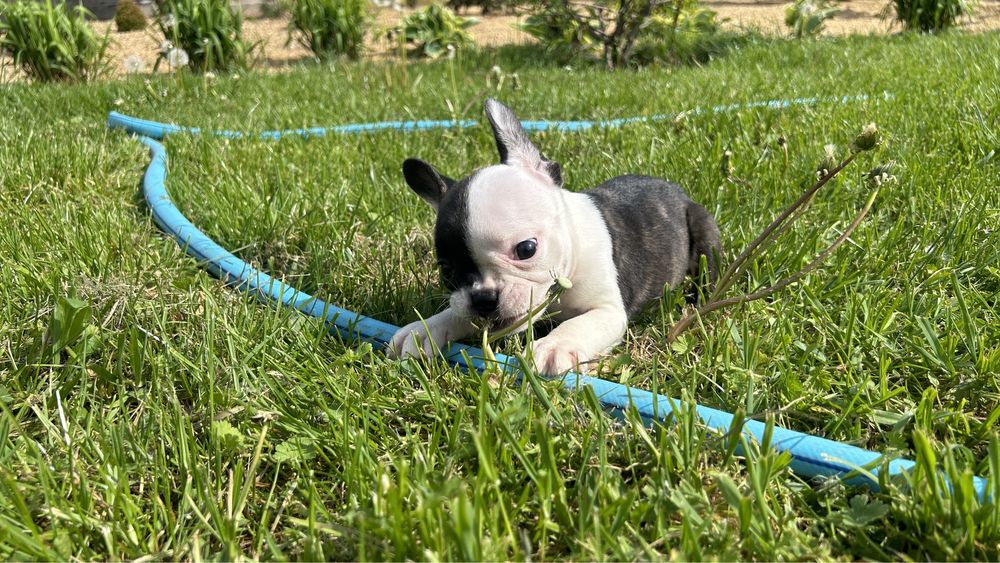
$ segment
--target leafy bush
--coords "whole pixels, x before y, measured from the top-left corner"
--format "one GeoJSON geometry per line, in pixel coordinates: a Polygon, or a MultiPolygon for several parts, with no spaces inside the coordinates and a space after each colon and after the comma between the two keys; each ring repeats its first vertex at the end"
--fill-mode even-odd
{"type": "Polygon", "coordinates": [[[278,18],[288,14],[291,10],[294,3],[290,0],[265,0],[260,6],[260,13],[262,18],[278,18]]]}
{"type": "Polygon", "coordinates": [[[785,24],[790,29],[792,36],[798,39],[816,37],[823,29],[825,22],[839,11],[825,0],[797,0],[785,7],[785,24]]]}
{"type": "MultiPolygon", "coordinates": [[[[241,13],[232,9],[228,0],[164,0],[160,5],[161,17],[157,19],[157,24],[164,36],[173,47],[184,52],[193,70],[204,71],[237,67],[245,68],[249,65],[251,53],[259,44],[251,44],[243,40],[241,31],[242,21],[241,13]]],[[[171,52],[164,48],[165,53],[171,52]]]]}
{"type": "Polygon", "coordinates": [[[648,32],[641,37],[629,64],[636,65],[644,65],[657,63],[678,64],[705,64],[732,51],[760,39],[759,35],[745,31],[739,32],[721,31],[717,13],[711,10],[690,6],[678,14],[666,17],[658,16],[653,18],[648,32]]]}
{"type": "Polygon", "coordinates": [[[449,45],[455,49],[467,48],[473,46],[473,41],[466,29],[478,23],[476,19],[459,17],[450,10],[437,4],[433,4],[422,10],[411,13],[402,20],[401,25],[389,31],[390,39],[398,37],[407,43],[413,45],[412,55],[421,57],[436,58],[447,53],[449,45]]]}
{"type": "Polygon", "coordinates": [[[141,9],[134,0],[119,0],[115,16],[115,22],[117,31],[122,32],[127,32],[145,29],[148,23],[145,15],[141,9]]]}
{"type": "Polygon", "coordinates": [[[367,0],[296,0],[292,10],[292,16],[289,26],[289,41],[293,31],[297,32],[299,42],[321,59],[333,55],[345,55],[356,60],[360,54],[369,22],[367,10],[367,0]]]}
{"type": "Polygon", "coordinates": [[[553,2],[538,2],[521,28],[536,38],[551,54],[573,56],[583,53],[600,57],[608,68],[656,60],[677,58],[675,51],[684,41],[683,35],[714,33],[718,30],[713,11],[697,9],[694,0],[602,0],[584,4],[561,0],[553,2]]]}
{"type": "Polygon", "coordinates": [[[970,3],[965,0],[894,0],[897,20],[901,21],[906,29],[924,32],[932,32],[947,29],[955,26],[959,17],[971,13],[972,7],[970,3]]]}
{"type": "Polygon", "coordinates": [[[14,63],[33,79],[44,81],[56,81],[60,80],[83,81],[92,80],[105,72],[108,67],[106,55],[110,40],[107,35],[101,37],[94,32],[87,22],[90,12],[80,5],[69,13],[64,3],[54,4],[49,0],[38,2],[31,0],[19,0],[12,3],[0,2],[0,51],[9,54],[14,63]]]}
{"type": "Polygon", "coordinates": [[[494,11],[512,11],[517,5],[522,3],[517,0],[448,0],[446,4],[448,8],[457,11],[465,8],[477,6],[481,8],[481,13],[484,15],[494,11]]]}
{"type": "Polygon", "coordinates": [[[577,55],[581,49],[590,50],[594,42],[583,23],[575,19],[565,17],[563,6],[558,3],[543,3],[526,18],[519,28],[537,39],[549,55],[561,61],[567,60],[577,55]]]}

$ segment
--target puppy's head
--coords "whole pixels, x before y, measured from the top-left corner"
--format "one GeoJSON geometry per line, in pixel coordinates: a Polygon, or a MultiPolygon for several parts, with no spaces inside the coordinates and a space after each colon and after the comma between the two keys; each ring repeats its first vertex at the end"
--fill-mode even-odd
{"type": "Polygon", "coordinates": [[[561,171],[558,163],[546,159],[530,141],[511,109],[490,98],[486,103],[486,114],[492,127],[501,163],[477,170],[464,179],[456,181],[441,174],[431,165],[418,159],[408,159],[403,164],[403,172],[409,186],[436,210],[435,247],[444,285],[451,293],[450,304],[454,311],[470,320],[484,320],[496,326],[503,326],[523,316],[545,299],[555,277],[570,274],[573,251],[562,187],[561,171]]]}

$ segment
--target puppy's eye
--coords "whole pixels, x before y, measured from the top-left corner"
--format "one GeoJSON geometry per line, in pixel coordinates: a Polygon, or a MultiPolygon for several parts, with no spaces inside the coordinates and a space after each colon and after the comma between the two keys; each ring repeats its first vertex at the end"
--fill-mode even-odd
{"type": "Polygon", "coordinates": [[[532,257],[536,253],[537,247],[537,239],[528,239],[517,244],[515,248],[515,254],[518,260],[524,260],[532,257]]]}

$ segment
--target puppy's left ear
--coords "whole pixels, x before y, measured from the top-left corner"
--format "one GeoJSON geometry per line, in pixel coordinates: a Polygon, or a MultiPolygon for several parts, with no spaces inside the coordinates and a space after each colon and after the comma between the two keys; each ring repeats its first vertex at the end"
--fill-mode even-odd
{"type": "Polygon", "coordinates": [[[405,179],[413,191],[432,206],[436,212],[444,195],[455,183],[452,179],[439,173],[433,166],[419,159],[409,158],[404,161],[402,168],[405,179]]]}
{"type": "Polygon", "coordinates": [[[515,114],[504,104],[494,99],[490,98],[485,101],[485,111],[492,128],[500,157],[501,163],[513,166],[518,166],[539,172],[549,177],[556,186],[562,187],[561,166],[556,162],[546,159],[535,145],[530,141],[515,114]]]}

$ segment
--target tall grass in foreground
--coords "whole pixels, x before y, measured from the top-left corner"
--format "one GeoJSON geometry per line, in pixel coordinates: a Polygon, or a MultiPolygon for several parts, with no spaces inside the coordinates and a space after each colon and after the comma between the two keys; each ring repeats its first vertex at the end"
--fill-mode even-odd
{"type": "MultiPolygon", "coordinates": [[[[0,366],[0,557],[28,559],[220,558],[327,559],[998,559],[1000,512],[967,494],[970,474],[984,475],[1000,491],[1000,347],[999,192],[996,82],[1000,36],[866,38],[752,46],[704,68],[608,73],[586,66],[552,68],[526,49],[468,54],[449,62],[404,66],[363,63],[311,67],[281,75],[133,80],[80,87],[10,87],[0,101],[0,366]],[[881,191],[868,217],[829,261],[783,293],[710,316],[668,345],[665,332],[681,314],[682,290],[632,323],[628,337],[598,369],[603,377],[677,397],[680,413],[669,425],[648,429],[633,417],[610,420],[591,394],[569,395],[530,374],[520,388],[501,377],[462,373],[442,363],[391,362],[375,351],[333,339],[317,321],[266,306],[215,281],[155,227],[136,190],[148,156],[139,143],[104,128],[107,109],[202,127],[256,130],[404,118],[478,117],[479,97],[494,64],[519,77],[491,90],[526,118],[615,118],[751,100],[869,93],[869,102],[703,114],[613,130],[537,134],[534,141],[562,165],[568,187],[582,190],[618,173],[644,172],[674,179],[718,217],[727,248],[741,249],[811,180],[826,144],[853,137],[859,124],[876,121],[886,138],[878,160],[896,160],[899,183],[881,191]],[[693,401],[919,461],[909,482],[886,482],[878,494],[836,482],[801,482],[765,442],[735,455],[735,437],[708,433],[693,414],[693,401]]],[[[436,284],[430,235],[432,213],[403,184],[398,165],[408,156],[432,157],[444,173],[455,175],[497,160],[486,126],[467,130],[262,141],[170,137],[169,187],[180,208],[211,236],[255,264],[335,303],[399,324],[433,312],[445,302],[436,284]]],[[[868,196],[861,167],[834,179],[764,259],[737,276],[733,290],[749,290],[797,271],[841,234],[868,196]]],[[[499,352],[520,351],[517,339],[494,344],[499,352]]]]}

